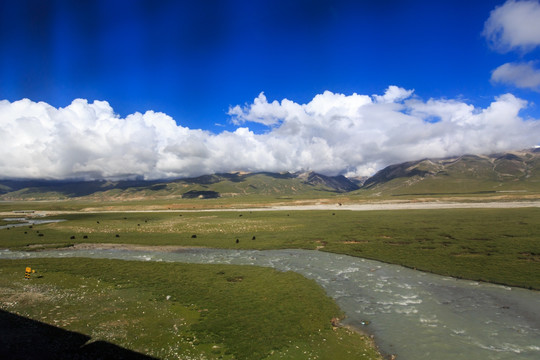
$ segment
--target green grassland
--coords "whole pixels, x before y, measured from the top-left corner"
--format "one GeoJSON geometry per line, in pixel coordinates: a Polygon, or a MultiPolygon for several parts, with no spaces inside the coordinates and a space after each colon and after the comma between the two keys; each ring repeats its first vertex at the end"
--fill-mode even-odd
{"type": "MultiPolygon", "coordinates": [[[[343,314],[315,283],[296,274],[245,266],[173,264],[84,259],[34,259],[0,262],[0,306],[4,310],[74,331],[136,351],[162,358],[291,359],[360,359],[379,358],[367,337],[343,329],[331,330],[330,319],[343,314]],[[23,281],[23,268],[29,265],[38,270],[41,276],[23,281]]],[[[33,251],[85,243],[192,246],[238,249],[300,248],[339,253],[378,260],[445,275],[536,289],[540,289],[540,208],[518,208],[514,209],[460,209],[367,211],[203,211],[73,213],[58,215],[65,222],[0,229],[0,247],[33,251]]]]}
{"type": "Polygon", "coordinates": [[[105,341],[139,353],[166,359],[381,359],[368,338],[344,328],[332,328],[331,318],[343,316],[341,311],[316,283],[292,272],[279,272],[271,269],[248,266],[171,264],[76,258],[63,259],[2,260],[0,268],[0,308],[5,311],[89,336],[92,342],[105,341]],[[29,280],[23,279],[26,265],[38,270],[29,280]]]}
{"type": "Polygon", "coordinates": [[[529,288],[540,289],[540,208],[519,208],[515,209],[456,209],[380,211],[259,211],[132,213],[82,213],[61,215],[67,221],[53,224],[0,230],[0,248],[37,249],[41,247],[60,247],[80,243],[122,243],[144,245],[165,245],[244,249],[267,249],[290,248],[317,249],[384,261],[439,274],[529,288]]]}
{"type": "MultiPolygon", "coordinates": [[[[236,197],[232,196],[225,196],[213,199],[184,199],[177,197],[116,199],[107,196],[102,199],[81,199],[34,201],[0,201],[0,212],[22,211],[30,209],[37,211],[87,211],[91,210],[102,211],[115,211],[120,212],[138,210],[170,210],[233,209],[256,208],[275,205],[289,205],[323,203],[330,203],[335,204],[339,202],[347,203],[351,200],[348,195],[332,193],[323,193],[323,199],[320,192],[315,194],[304,194],[269,196],[254,194],[236,197]]],[[[352,196],[352,200],[357,204],[359,200],[356,196],[352,196]]]]}

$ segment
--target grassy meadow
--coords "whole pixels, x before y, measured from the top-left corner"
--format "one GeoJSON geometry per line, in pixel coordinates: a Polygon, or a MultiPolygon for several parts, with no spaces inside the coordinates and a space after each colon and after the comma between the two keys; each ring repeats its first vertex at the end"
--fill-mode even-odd
{"type": "Polygon", "coordinates": [[[89,213],[65,214],[58,217],[68,220],[58,223],[0,230],[0,248],[33,249],[68,246],[79,243],[122,243],[144,245],[165,245],[244,249],[267,249],[290,248],[316,249],[384,261],[439,274],[536,289],[540,289],[540,208],[519,208],[515,209],[460,209],[369,211],[233,211],[227,212],[89,213]]]}
{"type": "Polygon", "coordinates": [[[5,311],[89,336],[92,342],[102,341],[157,358],[174,359],[381,359],[368,338],[344,328],[332,328],[331,318],[343,316],[341,311],[316,283],[292,272],[279,272],[271,269],[247,266],[172,264],[76,258],[63,259],[2,260],[0,268],[0,308],[5,311]],[[30,280],[24,280],[24,270],[27,265],[38,270],[30,280]]]}
{"type": "MultiPolygon", "coordinates": [[[[343,328],[332,329],[331,318],[343,316],[337,307],[314,282],[294,273],[282,273],[269,269],[245,266],[174,264],[85,259],[32,259],[34,260],[0,260],[0,305],[3,310],[91,336],[93,340],[100,340],[159,358],[288,359],[380,359],[367,337],[343,328]],[[23,269],[29,265],[39,271],[29,282],[23,279],[23,269]]],[[[266,249],[299,248],[333,252],[378,260],[445,275],[540,290],[540,208],[518,208],[513,209],[460,209],[369,211],[223,211],[107,212],[99,213],[77,212],[55,216],[67,221],[56,223],[0,229],[0,248],[36,251],[85,243],[192,246],[238,249],[266,249]]]]}

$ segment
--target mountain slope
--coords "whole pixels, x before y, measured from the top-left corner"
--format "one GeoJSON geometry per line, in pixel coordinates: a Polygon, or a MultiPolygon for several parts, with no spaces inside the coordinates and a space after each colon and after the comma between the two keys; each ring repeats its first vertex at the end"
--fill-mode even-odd
{"type": "Polygon", "coordinates": [[[143,198],[183,197],[188,198],[210,198],[225,196],[259,195],[263,196],[320,195],[324,196],[358,189],[358,185],[342,176],[331,177],[313,173],[303,173],[299,174],[262,172],[258,173],[247,173],[235,172],[200,176],[193,178],[165,181],[46,181],[40,180],[36,181],[26,180],[20,181],[10,180],[0,181],[0,199],[7,200],[50,200],[75,198],[94,199],[113,199],[117,200],[143,198]]]}
{"type": "Polygon", "coordinates": [[[497,192],[512,191],[517,192],[540,191],[540,149],[535,149],[488,155],[465,155],[457,157],[440,159],[426,159],[388,166],[364,182],[362,189],[369,192],[390,195],[460,194],[465,193],[497,192]]]}

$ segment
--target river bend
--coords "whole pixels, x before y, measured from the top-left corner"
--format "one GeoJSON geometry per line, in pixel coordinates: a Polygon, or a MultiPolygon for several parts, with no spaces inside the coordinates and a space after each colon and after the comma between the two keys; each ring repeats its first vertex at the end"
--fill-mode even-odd
{"type": "Polygon", "coordinates": [[[358,328],[375,336],[377,344],[383,353],[396,354],[399,360],[447,360],[492,359],[496,360],[517,359],[540,359],[540,292],[445,277],[369,260],[317,251],[295,250],[244,251],[212,249],[187,249],[174,252],[157,252],[126,250],[95,249],[91,250],[68,250],[37,252],[0,251],[0,259],[44,257],[79,257],[106,258],[130,260],[252,265],[271,267],[281,271],[294,271],[318,282],[338,304],[348,317],[342,322],[358,328]]]}

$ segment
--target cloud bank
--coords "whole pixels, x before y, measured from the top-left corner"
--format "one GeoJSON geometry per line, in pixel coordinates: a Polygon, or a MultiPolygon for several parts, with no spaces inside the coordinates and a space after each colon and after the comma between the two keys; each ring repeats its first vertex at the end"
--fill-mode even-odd
{"type": "Polygon", "coordinates": [[[14,102],[0,101],[0,178],[78,179],[117,179],[138,178],[153,179],[187,177],[227,171],[315,171],[330,175],[369,175],[389,164],[427,157],[441,157],[466,153],[486,153],[537,146],[540,136],[540,121],[521,119],[519,113],[528,103],[510,94],[501,95],[485,108],[477,108],[462,101],[443,99],[420,100],[411,91],[391,85],[383,95],[345,95],[327,91],[317,95],[305,105],[287,99],[268,101],[262,92],[251,104],[230,107],[229,114],[237,129],[216,134],[179,125],[167,114],[152,111],[132,114],[124,118],[119,117],[107,102],[76,99],[67,107],[59,108],[26,99],[14,102]],[[249,130],[249,123],[264,124],[267,130],[261,134],[249,130]]]}

